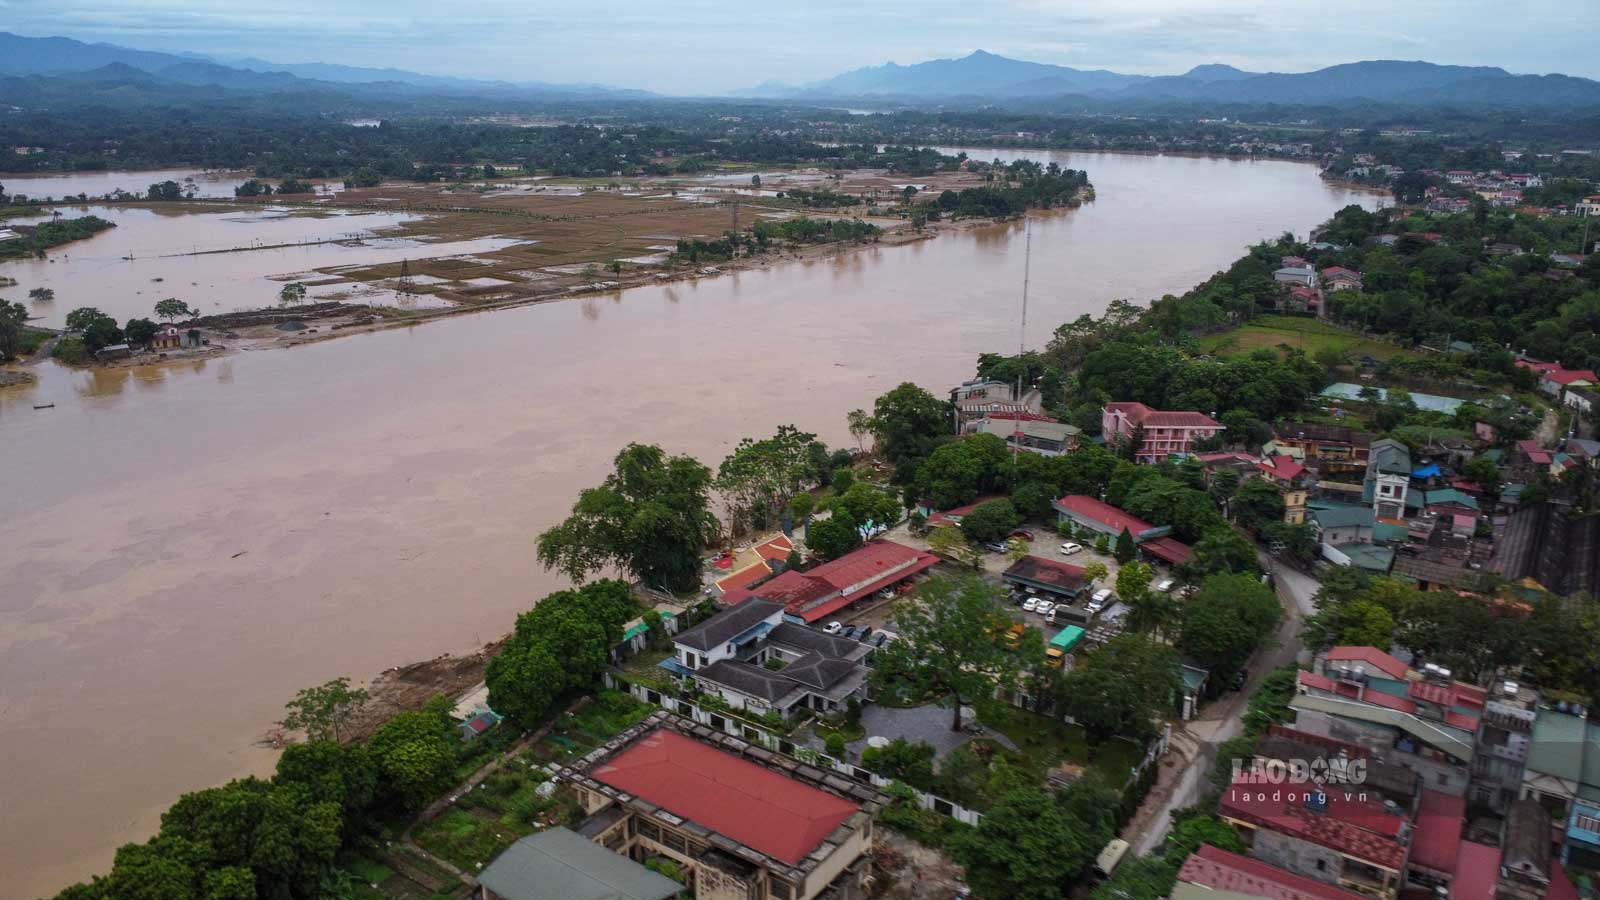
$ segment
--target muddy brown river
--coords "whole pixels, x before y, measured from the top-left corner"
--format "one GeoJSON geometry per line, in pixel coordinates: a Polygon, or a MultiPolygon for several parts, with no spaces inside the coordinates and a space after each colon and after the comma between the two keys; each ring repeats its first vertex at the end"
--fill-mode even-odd
{"type": "MultiPolygon", "coordinates": [[[[0,896],[30,899],[107,867],[116,845],[146,837],[179,793],[271,768],[275,754],[252,745],[298,688],[344,674],[366,680],[388,666],[472,648],[508,630],[515,615],[559,583],[536,564],[531,543],[629,440],[656,442],[714,464],[740,439],[791,422],[837,444],[848,442],[843,414],[908,379],[937,390],[970,375],[979,352],[1016,348],[1024,230],[1009,224],[914,244],[604,297],[462,316],[418,327],[160,368],[83,372],[43,364],[37,385],[0,392],[0,439],[5,507],[0,523],[0,873],[0,896]]],[[[1310,165],[1175,157],[1032,153],[1089,171],[1100,199],[1076,211],[1035,218],[1028,342],[1041,345],[1055,325],[1121,297],[1142,301],[1185,289],[1233,260],[1248,243],[1289,230],[1301,234],[1345,204],[1375,199],[1324,185],[1310,165]]],[[[92,255],[96,238],[71,248],[92,255]]]]}

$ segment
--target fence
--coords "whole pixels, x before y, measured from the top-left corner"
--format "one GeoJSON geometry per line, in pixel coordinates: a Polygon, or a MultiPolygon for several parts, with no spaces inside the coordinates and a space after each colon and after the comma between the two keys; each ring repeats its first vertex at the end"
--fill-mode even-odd
{"type": "MultiPolygon", "coordinates": [[[[844,760],[839,760],[725,711],[704,709],[690,701],[668,695],[649,687],[614,677],[609,672],[604,676],[608,687],[627,692],[636,698],[731,736],[798,759],[809,764],[829,769],[847,777],[881,789],[895,782],[844,760]]],[[[921,808],[970,825],[975,825],[982,819],[982,814],[941,797],[911,788],[921,808]]]]}

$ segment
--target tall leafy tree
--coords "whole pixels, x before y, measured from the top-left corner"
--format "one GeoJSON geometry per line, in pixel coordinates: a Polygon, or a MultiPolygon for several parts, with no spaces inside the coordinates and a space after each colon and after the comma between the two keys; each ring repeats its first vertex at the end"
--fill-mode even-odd
{"type": "Polygon", "coordinates": [[[351,688],[349,677],[340,677],[316,686],[302,689],[285,707],[290,711],[279,724],[290,731],[304,731],[311,741],[327,740],[338,742],[347,723],[368,699],[369,692],[362,688],[351,688]]]}
{"type": "Polygon", "coordinates": [[[895,468],[894,483],[902,485],[912,484],[920,465],[933,451],[936,446],[953,432],[952,411],[949,402],[940,400],[925,390],[911,383],[904,383],[876,399],[872,418],[879,448],[895,468]]]}
{"type": "Polygon", "coordinates": [[[699,584],[699,554],[717,532],[716,519],[709,510],[710,470],[689,456],[668,456],[659,446],[630,444],[616,456],[614,472],[598,487],[582,491],[569,518],[540,534],[536,551],[541,564],[579,581],[609,566],[623,570],[651,586],[677,590],[693,589],[699,584]]]}
{"type": "Polygon", "coordinates": [[[1100,743],[1118,735],[1138,740],[1151,736],[1155,730],[1154,721],[1172,710],[1181,683],[1177,654],[1169,647],[1133,633],[1123,633],[1087,655],[1077,669],[1067,675],[1062,689],[1067,713],[1083,727],[1093,742],[1100,743]]]}
{"type": "Polygon", "coordinates": [[[1196,592],[1183,607],[1182,630],[1177,644],[1178,648],[1212,671],[1214,675],[1225,678],[1240,670],[1253,652],[1270,636],[1282,615],[1282,607],[1273,591],[1254,577],[1246,575],[1213,575],[1203,581],[1196,592]]]}
{"type": "Polygon", "coordinates": [[[1002,649],[999,638],[1011,623],[1001,612],[1004,590],[975,576],[945,576],[931,579],[920,586],[915,600],[901,603],[894,613],[894,630],[900,637],[878,652],[874,676],[882,681],[900,680],[917,696],[930,693],[948,695],[953,711],[951,729],[958,732],[962,726],[961,705],[987,694],[998,681],[1009,680],[1016,668],[1016,656],[1002,649]]]}
{"type": "Polygon", "coordinates": [[[725,497],[737,527],[766,528],[776,521],[790,502],[805,486],[814,482],[819,475],[811,460],[810,447],[817,442],[814,434],[802,432],[792,425],[782,425],[772,437],[757,441],[747,437],[720,464],[714,486],[725,497]]]}

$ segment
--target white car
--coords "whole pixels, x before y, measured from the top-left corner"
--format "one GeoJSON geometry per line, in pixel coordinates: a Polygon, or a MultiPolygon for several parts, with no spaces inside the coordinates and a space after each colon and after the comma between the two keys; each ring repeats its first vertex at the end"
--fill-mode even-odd
{"type": "Polygon", "coordinates": [[[834,635],[839,633],[842,629],[842,624],[838,621],[830,621],[823,628],[824,634],[834,635]]]}
{"type": "Polygon", "coordinates": [[[1041,615],[1048,616],[1055,610],[1055,603],[1048,601],[1041,601],[1034,610],[1041,615]]]}
{"type": "Polygon", "coordinates": [[[1086,606],[1089,612],[1093,613],[1098,612],[1106,606],[1113,594],[1112,590],[1108,588],[1102,588],[1093,595],[1086,606]]]}
{"type": "Polygon", "coordinates": [[[1081,552],[1083,549],[1082,545],[1072,542],[1067,542],[1062,544],[1060,549],[1063,555],[1072,555],[1081,552]]]}
{"type": "Polygon", "coordinates": [[[1174,579],[1169,578],[1161,581],[1155,585],[1154,590],[1160,593],[1165,593],[1169,592],[1175,587],[1176,583],[1174,579]]]}
{"type": "Polygon", "coordinates": [[[1024,611],[1031,612],[1037,611],[1038,606],[1042,601],[1036,598],[1032,598],[1030,597],[1023,602],[1022,608],[1024,611]]]}

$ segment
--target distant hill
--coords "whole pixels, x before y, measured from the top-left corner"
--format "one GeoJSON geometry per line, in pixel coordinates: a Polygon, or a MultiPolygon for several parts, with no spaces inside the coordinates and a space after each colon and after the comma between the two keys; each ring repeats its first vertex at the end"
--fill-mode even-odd
{"type": "Polygon", "coordinates": [[[1142,76],[1123,75],[1102,70],[1081,70],[1063,66],[1016,60],[979,50],[959,59],[941,59],[905,66],[891,62],[884,65],[853,70],[826,80],[791,89],[793,95],[927,97],[984,95],[1023,96],[1040,94],[1098,92],[1115,90],[1146,79],[1142,76]]]}
{"type": "Polygon", "coordinates": [[[191,54],[174,54],[133,49],[102,43],[87,43],[63,37],[29,37],[0,31],[0,76],[62,76],[99,71],[109,66],[123,66],[183,85],[218,87],[247,92],[274,92],[318,90],[395,93],[414,91],[453,93],[535,92],[582,96],[651,97],[651,92],[585,84],[572,85],[473,80],[430,75],[389,68],[375,69],[323,63],[277,64],[253,58],[232,61],[216,60],[191,54]]]}
{"type": "Polygon", "coordinates": [[[1600,82],[1563,75],[1516,75],[1496,67],[1447,66],[1420,61],[1375,60],[1342,64],[1304,73],[1255,73],[1220,64],[1199,65],[1180,75],[1152,77],[1015,60],[980,50],[960,59],[942,59],[904,66],[893,63],[853,70],[826,80],[796,87],[770,83],[739,93],[744,96],[785,97],[795,99],[891,99],[902,102],[976,100],[1000,101],[1078,94],[1104,103],[1122,101],[1168,101],[1221,104],[1322,104],[1363,101],[1412,105],[1600,106],[1600,82]]]}

